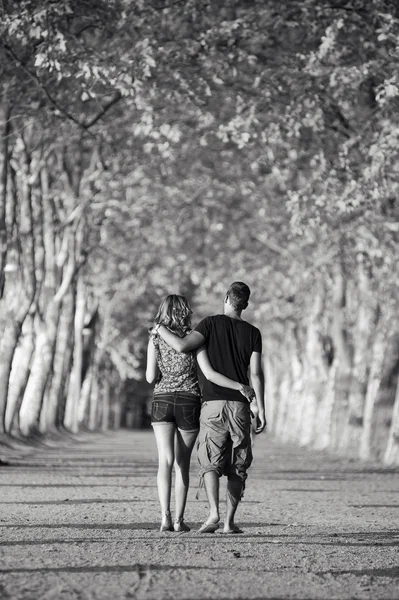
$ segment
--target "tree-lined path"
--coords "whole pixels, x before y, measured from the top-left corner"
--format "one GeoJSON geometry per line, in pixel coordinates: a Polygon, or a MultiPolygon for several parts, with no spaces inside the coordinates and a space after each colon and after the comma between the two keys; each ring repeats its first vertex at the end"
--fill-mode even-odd
{"type": "Polygon", "coordinates": [[[159,512],[156,489],[156,455],[152,432],[124,431],[102,435],[83,435],[61,447],[44,447],[29,454],[11,457],[9,466],[0,469],[0,595],[3,600],[59,600],[157,599],[162,598],[191,599],[285,598],[306,599],[399,599],[399,535],[398,470],[327,457],[323,454],[276,444],[265,434],[256,440],[255,459],[239,518],[245,534],[237,536],[201,535],[195,532],[206,514],[206,499],[204,491],[196,500],[196,459],[192,465],[193,477],[186,518],[193,529],[189,534],[158,534],[159,512]]]}
{"type": "Polygon", "coordinates": [[[0,444],[8,444],[11,438],[54,435],[58,430],[115,429],[125,422],[138,428],[150,390],[143,387],[148,330],[163,296],[181,292],[191,300],[195,324],[205,316],[220,311],[222,298],[231,281],[245,281],[253,291],[246,318],[260,328],[264,339],[269,430],[278,440],[390,465],[399,465],[399,155],[399,5],[397,0],[134,0],[3,0],[0,4],[0,444]]]}

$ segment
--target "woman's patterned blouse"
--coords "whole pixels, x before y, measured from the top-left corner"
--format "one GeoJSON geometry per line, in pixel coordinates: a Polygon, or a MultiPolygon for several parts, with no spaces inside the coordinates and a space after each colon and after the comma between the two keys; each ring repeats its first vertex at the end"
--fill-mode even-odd
{"type": "Polygon", "coordinates": [[[154,394],[159,393],[168,393],[176,391],[185,391],[200,396],[200,389],[198,381],[196,361],[193,352],[184,353],[176,351],[172,348],[157,334],[152,334],[151,338],[155,347],[158,366],[160,371],[160,375],[154,387],[154,394]]]}

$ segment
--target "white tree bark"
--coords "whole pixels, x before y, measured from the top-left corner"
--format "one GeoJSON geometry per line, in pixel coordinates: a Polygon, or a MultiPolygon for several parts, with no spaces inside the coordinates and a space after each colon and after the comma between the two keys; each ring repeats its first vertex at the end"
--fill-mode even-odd
{"type": "Polygon", "coordinates": [[[371,442],[371,435],[375,405],[381,381],[386,346],[388,323],[380,327],[375,339],[373,346],[371,367],[368,379],[364,410],[363,422],[363,426],[361,434],[359,450],[359,457],[364,460],[369,459],[372,453],[371,442]]]}
{"type": "Polygon", "coordinates": [[[85,287],[82,279],[78,278],[77,291],[76,308],[74,326],[74,340],[73,365],[69,385],[64,424],[67,428],[76,433],[79,428],[79,403],[81,391],[82,380],[81,376],[82,370],[83,344],[83,333],[86,304],[85,287]]]}
{"type": "Polygon", "coordinates": [[[393,409],[391,425],[388,438],[387,445],[383,460],[386,465],[399,465],[399,379],[398,381],[396,390],[395,401],[393,409]]]}

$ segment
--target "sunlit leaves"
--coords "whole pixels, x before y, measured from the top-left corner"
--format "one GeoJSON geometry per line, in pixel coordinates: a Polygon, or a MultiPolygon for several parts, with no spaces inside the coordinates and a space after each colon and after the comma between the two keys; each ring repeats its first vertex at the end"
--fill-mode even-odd
{"type": "MultiPolygon", "coordinates": [[[[396,245],[395,232],[385,228],[395,223],[388,199],[397,196],[398,22],[391,4],[354,0],[347,4],[315,0],[237,2],[221,7],[217,3],[189,0],[166,7],[150,2],[87,2],[68,2],[22,3],[11,11],[1,31],[17,58],[9,64],[17,71],[21,85],[16,105],[24,98],[32,111],[31,90],[34,81],[42,103],[34,118],[43,120],[46,141],[72,146],[80,135],[84,140],[83,160],[86,169],[93,143],[100,146],[101,163],[84,191],[90,218],[90,247],[100,268],[93,278],[105,298],[125,279],[130,284],[120,292],[120,309],[113,323],[121,337],[137,335],[142,323],[133,322],[136,308],[140,315],[149,315],[159,297],[173,287],[204,288],[210,305],[229,277],[250,278],[279,312],[281,299],[309,285],[320,261],[326,270],[344,237],[347,251],[348,273],[355,262],[359,238],[367,244],[367,230],[370,234],[370,254],[380,267],[396,245]],[[141,294],[129,294],[136,279],[147,283],[141,294]],[[113,97],[121,98],[108,113],[101,111],[113,97]],[[93,127],[84,126],[99,115],[93,127]]],[[[297,303],[306,309],[306,298],[297,294],[297,303]]]]}

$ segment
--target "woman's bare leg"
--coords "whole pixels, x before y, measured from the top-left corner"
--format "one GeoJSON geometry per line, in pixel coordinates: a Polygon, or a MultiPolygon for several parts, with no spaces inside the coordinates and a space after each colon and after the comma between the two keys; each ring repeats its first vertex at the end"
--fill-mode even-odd
{"type": "Polygon", "coordinates": [[[172,471],[174,460],[174,451],[175,425],[172,423],[160,423],[153,426],[158,452],[158,466],[157,483],[159,499],[162,513],[162,520],[161,531],[163,526],[167,529],[171,527],[170,507],[172,478],[172,471]]]}
{"type": "Polygon", "coordinates": [[[198,430],[192,431],[185,431],[178,429],[176,433],[175,444],[175,475],[175,521],[179,522],[183,519],[189,485],[189,475],[191,454],[198,434],[198,430]]]}

